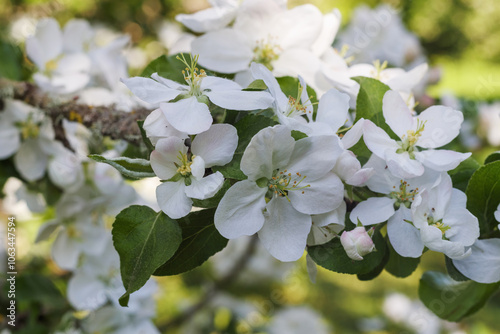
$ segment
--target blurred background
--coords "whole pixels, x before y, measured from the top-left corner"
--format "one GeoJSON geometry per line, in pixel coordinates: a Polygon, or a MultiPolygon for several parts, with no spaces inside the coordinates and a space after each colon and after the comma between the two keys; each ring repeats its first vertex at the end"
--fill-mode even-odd
{"type": "MultiPolygon", "coordinates": [[[[418,301],[418,283],[425,270],[446,271],[442,254],[426,252],[421,259],[421,266],[408,278],[398,279],[385,272],[374,280],[365,282],[352,277],[319,269],[316,284],[310,282],[304,258],[296,264],[283,264],[275,261],[257,247],[253,258],[243,273],[230,284],[222,286],[216,296],[203,303],[204,308],[183,318],[188,308],[204,299],[213,282],[223,276],[245,250],[246,240],[230,241],[229,247],[201,267],[181,276],[156,278],[160,288],[155,296],[158,311],[154,322],[164,333],[267,333],[267,327],[278,333],[288,333],[286,327],[308,324],[311,333],[467,333],[478,334],[499,333],[500,294],[494,295],[480,311],[459,323],[450,323],[439,320],[418,301]]],[[[325,13],[337,7],[343,15],[340,37],[348,35],[348,24],[353,21],[360,6],[376,7],[386,3],[397,9],[405,27],[418,38],[421,54],[433,69],[433,84],[428,87],[422,103],[460,103],[471,126],[455,144],[471,152],[481,164],[486,156],[500,147],[500,125],[493,129],[487,112],[499,113],[500,84],[500,3],[496,0],[475,0],[395,1],[325,0],[308,1],[290,0],[288,8],[305,3],[313,3],[325,13]]],[[[73,18],[83,18],[102,28],[103,39],[109,34],[124,33],[131,35],[132,43],[126,53],[131,75],[138,75],[150,61],[165,53],[184,31],[174,23],[175,14],[195,12],[208,6],[207,1],[197,0],[11,0],[0,0],[0,73],[17,80],[29,80],[31,65],[24,55],[23,41],[33,32],[38,18],[52,16],[62,24],[73,18]]],[[[18,220],[18,266],[23,275],[18,281],[19,318],[22,324],[41,323],[40,333],[57,326],[72,310],[65,298],[69,273],[58,268],[50,259],[50,242],[34,244],[37,231],[46,216],[28,214],[18,220]]],[[[21,214],[25,208],[6,198],[2,205],[21,214]]],[[[77,317],[86,315],[72,313],[77,317]]]]}

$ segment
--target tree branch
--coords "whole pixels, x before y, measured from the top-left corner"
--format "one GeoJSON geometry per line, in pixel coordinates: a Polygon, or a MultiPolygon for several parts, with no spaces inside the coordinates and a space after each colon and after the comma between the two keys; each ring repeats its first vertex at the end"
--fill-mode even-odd
{"type": "Polygon", "coordinates": [[[91,106],[78,103],[78,98],[68,101],[57,101],[57,100],[41,90],[34,84],[26,82],[17,82],[4,79],[0,79],[0,109],[3,109],[3,102],[5,98],[11,98],[22,101],[34,107],[41,109],[46,115],[52,119],[57,141],[59,140],[68,147],[69,145],[64,133],[62,126],[62,120],[66,119],[70,121],[78,121],[86,127],[99,133],[103,136],[108,136],[113,139],[123,139],[135,145],[140,145],[142,140],[139,128],[137,124],[137,120],[144,120],[151,111],[145,108],[139,108],[128,113],[123,111],[117,110],[115,105],[109,106],[91,106]]]}

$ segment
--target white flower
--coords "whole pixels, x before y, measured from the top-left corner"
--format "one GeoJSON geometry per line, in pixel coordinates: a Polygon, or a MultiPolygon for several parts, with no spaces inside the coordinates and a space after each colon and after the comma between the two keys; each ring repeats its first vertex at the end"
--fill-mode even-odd
{"type": "Polygon", "coordinates": [[[411,179],[400,179],[393,176],[387,169],[387,163],[373,154],[363,168],[372,168],[376,175],[368,180],[366,184],[371,191],[387,195],[383,197],[372,197],[359,203],[353,210],[350,215],[350,220],[356,224],[360,222],[365,226],[373,225],[387,221],[387,234],[392,245],[398,254],[405,257],[417,257],[421,256],[424,246],[421,240],[418,229],[407,221],[411,221],[412,217],[410,208],[417,195],[425,188],[432,187],[439,178],[439,173],[430,170],[419,177],[411,179]]]}
{"type": "Polygon", "coordinates": [[[294,308],[289,308],[278,311],[272,320],[269,329],[269,333],[274,334],[280,334],[284,333],[291,334],[303,334],[307,333],[326,334],[331,332],[323,322],[320,316],[312,309],[305,307],[292,307],[294,308]]]}
{"type": "Polygon", "coordinates": [[[493,238],[491,239],[485,239],[477,240],[472,247],[470,256],[463,259],[454,259],[453,263],[458,270],[467,277],[477,282],[486,284],[493,283],[500,281],[500,238],[493,238]]]}
{"type": "Polygon", "coordinates": [[[448,174],[443,173],[439,184],[431,189],[427,189],[417,196],[411,207],[413,219],[413,225],[419,229],[422,242],[428,249],[441,252],[453,259],[462,259],[469,255],[471,251],[470,246],[472,246],[479,236],[479,226],[478,219],[469,212],[466,208],[466,195],[461,191],[457,189],[453,189],[451,179],[448,174]]]}
{"type": "Polygon", "coordinates": [[[223,166],[231,161],[238,142],[236,129],[228,124],[215,124],[207,131],[196,136],[192,143],[190,152],[182,139],[175,137],[160,139],[151,155],[151,165],[155,173],[161,180],[169,180],[157,187],[156,193],[159,206],[169,217],[176,219],[186,216],[192,208],[192,198],[203,200],[214,196],[222,186],[224,178],[220,172],[215,173],[205,176],[205,169],[214,166],[223,166]]]}
{"type": "Polygon", "coordinates": [[[200,64],[209,69],[222,73],[234,73],[247,71],[252,61],[258,62],[272,69],[274,74],[278,76],[290,75],[295,76],[299,74],[312,82],[315,74],[320,70],[319,58],[312,51],[315,44],[323,30],[323,14],[314,6],[309,4],[300,6],[287,10],[285,6],[275,1],[259,0],[247,0],[241,5],[233,26],[204,34],[193,41],[192,48],[194,53],[200,54],[200,64]]]}
{"type": "Polygon", "coordinates": [[[400,139],[399,142],[393,139],[383,130],[370,121],[365,121],[363,132],[364,141],[372,153],[385,160],[390,171],[397,177],[410,178],[423,175],[425,167],[438,171],[447,171],[453,169],[462,161],[469,157],[472,153],[463,153],[447,150],[432,150],[448,143],[458,135],[464,117],[461,112],[448,107],[440,106],[433,106],[427,109],[417,116],[413,116],[410,110],[397,92],[389,91],[383,97],[383,114],[386,122],[389,126],[400,139]],[[422,151],[417,147],[428,149],[422,151]]]}
{"type": "Polygon", "coordinates": [[[42,89],[61,94],[68,94],[73,93],[84,87],[89,83],[90,79],[91,62],[89,57],[81,52],[66,52],[64,42],[76,38],[80,41],[80,36],[76,34],[61,31],[58,22],[51,18],[40,19],[37,25],[35,35],[26,40],[26,51],[28,56],[35,64],[39,71],[33,75],[35,81],[42,89]]]}
{"type": "Polygon", "coordinates": [[[478,131],[487,141],[490,145],[495,146],[500,146],[500,101],[492,104],[483,104],[479,105],[478,109],[479,113],[479,127],[478,131]]]}
{"type": "Polygon", "coordinates": [[[212,7],[199,11],[193,14],[178,14],[175,19],[191,30],[198,33],[204,33],[210,31],[222,29],[234,20],[237,14],[240,0],[213,0],[209,1],[212,7]]]}
{"type": "Polygon", "coordinates": [[[272,98],[267,92],[245,91],[236,83],[230,80],[206,75],[204,70],[199,71],[195,68],[197,59],[196,56],[189,65],[186,60],[182,59],[188,68],[184,78],[189,85],[182,85],[168,79],[161,77],[156,73],[152,75],[153,80],[148,78],[136,77],[122,80],[129,89],[142,100],[154,105],[160,104],[160,108],[168,121],[176,130],[190,134],[197,134],[208,130],[213,121],[208,105],[208,101],[223,108],[235,110],[247,110],[266,109],[272,102],[272,98]],[[173,102],[168,102],[179,97],[182,99],[173,102]]]}
{"type": "Polygon", "coordinates": [[[363,226],[359,226],[350,231],[344,231],[340,238],[341,243],[344,249],[349,257],[354,260],[359,261],[363,260],[363,256],[375,251],[375,245],[371,237],[363,226]]]}
{"type": "MultiPolygon", "coordinates": [[[[499,204],[496,211],[495,210],[494,216],[497,221],[500,222],[500,204],[499,204]]],[[[500,227],[499,228],[500,230],[500,227]]]]}
{"type": "Polygon", "coordinates": [[[262,130],[254,136],[243,154],[240,167],[248,179],[237,183],[228,190],[219,204],[215,214],[215,226],[224,237],[232,239],[257,233],[264,246],[274,257],[282,261],[295,261],[302,256],[312,223],[311,215],[327,213],[339,207],[343,200],[343,184],[335,174],[330,172],[341,152],[338,140],[335,136],[317,136],[305,138],[295,141],[291,136],[291,131],[285,126],[279,125],[262,130]]]}

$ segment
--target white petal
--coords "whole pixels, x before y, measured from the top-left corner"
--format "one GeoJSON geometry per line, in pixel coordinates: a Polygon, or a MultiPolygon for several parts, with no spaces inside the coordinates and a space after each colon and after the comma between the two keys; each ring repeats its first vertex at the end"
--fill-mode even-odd
{"type": "Polygon", "coordinates": [[[156,148],[151,154],[150,160],[152,169],[159,178],[163,180],[167,180],[174,176],[177,172],[177,168],[174,163],[179,163],[179,153],[186,154],[187,148],[184,144],[184,140],[176,137],[170,137],[168,138],[164,138],[159,140],[156,146],[156,148]]]}
{"type": "Polygon", "coordinates": [[[500,281],[500,238],[477,240],[475,244],[472,247],[472,252],[467,258],[459,260],[453,260],[453,263],[458,270],[467,277],[480,283],[494,283],[500,281]]]}
{"type": "Polygon", "coordinates": [[[422,122],[425,122],[424,129],[421,134],[421,135],[416,144],[421,147],[428,148],[435,148],[440,147],[449,143],[459,134],[461,125],[463,121],[463,113],[450,107],[440,106],[433,106],[420,113],[417,118],[422,122]]]}
{"type": "Polygon", "coordinates": [[[122,79],[122,82],[140,99],[146,102],[150,103],[154,105],[163,102],[167,102],[171,100],[176,98],[182,91],[170,88],[152,79],[140,77],[131,77],[133,78],[122,79]]]}
{"type": "MultiPolygon", "coordinates": [[[[419,160],[411,159],[408,152],[398,153],[390,150],[386,150],[385,159],[388,167],[390,171],[394,176],[405,179],[420,176],[424,173],[425,169],[421,162],[419,160]]],[[[417,156],[418,152],[414,154],[417,156]]]]}
{"type": "Polygon", "coordinates": [[[251,71],[254,78],[257,79],[263,80],[267,87],[270,93],[275,99],[275,109],[282,111],[286,110],[288,105],[288,99],[284,93],[282,92],[278,82],[274,76],[269,69],[267,69],[264,65],[256,63],[251,63],[251,71]]]}
{"type": "Polygon", "coordinates": [[[384,222],[394,215],[394,200],[386,197],[371,197],[365,201],[361,202],[354,208],[349,217],[352,222],[357,225],[359,220],[364,226],[372,225],[384,222]]]}
{"type": "Polygon", "coordinates": [[[107,300],[106,295],[106,288],[103,282],[82,272],[79,272],[70,279],[68,283],[68,300],[75,309],[80,310],[96,310],[106,303],[107,300]]]}
{"type": "Polygon", "coordinates": [[[81,253],[79,246],[75,240],[69,237],[67,231],[64,229],[59,232],[52,246],[51,253],[52,257],[57,265],[61,268],[67,270],[74,270],[77,266],[79,257],[81,253]]]}
{"type": "Polygon", "coordinates": [[[59,25],[55,19],[51,18],[46,18],[39,20],[36,29],[35,36],[33,37],[39,45],[38,50],[41,54],[34,56],[33,60],[37,63],[37,65],[41,70],[45,70],[45,63],[55,58],[62,53],[62,49],[63,37],[59,25]],[[39,64],[39,63],[43,62],[43,65],[39,64]]]}
{"type": "Polygon", "coordinates": [[[378,127],[372,122],[366,119],[363,125],[363,138],[366,144],[370,151],[379,157],[385,160],[385,154],[386,150],[390,150],[395,152],[399,147],[397,143],[392,139],[389,136],[385,131],[378,127]]]}
{"type": "Polygon", "coordinates": [[[185,187],[184,180],[182,179],[177,182],[165,182],[157,187],[156,192],[157,201],[159,206],[161,210],[171,218],[176,219],[181,218],[187,215],[191,211],[192,205],[192,200],[187,197],[185,193],[185,187]]]}
{"type": "Polygon", "coordinates": [[[453,259],[460,259],[464,258],[469,254],[463,245],[457,242],[453,242],[446,240],[442,239],[442,231],[434,226],[425,226],[420,229],[421,239],[425,246],[434,251],[441,252],[453,259]]]}
{"type": "Polygon", "coordinates": [[[275,169],[286,166],[289,161],[295,145],[295,141],[291,136],[291,131],[285,126],[275,126],[266,128],[258,132],[251,140],[242,157],[240,167],[244,174],[248,176],[250,180],[256,180],[262,177],[271,178],[275,169]]]}
{"type": "Polygon", "coordinates": [[[207,32],[221,29],[228,25],[235,17],[237,12],[235,8],[231,7],[214,7],[201,10],[193,14],[180,14],[176,16],[176,20],[185,25],[189,29],[195,32],[199,33],[203,33],[207,32]]]}
{"type": "Polygon", "coordinates": [[[80,19],[72,19],[65,24],[63,31],[63,38],[64,50],[67,52],[81,52],[85,51],[84,49],[85,43],[89,43],[94,36],[94,33],[88,21],[80,19]]]}
{"type": "Polygon", "coordinates": [[[221,73],[235,73],[247,69],[253,57],[253,52],[245,35],[238,31],[233,29],[225,29],[207,33],[195,39],[191,45],[193,54],[199,54],[199,64],[211,70],[221,73]]]}
{"type": "Polygon", "coordinates": [[[290,200],[293,207],[299,212],[307,214],[320,214],[329,212],[335,209],[343,202],[344,192],[343,183],[337,175],[333,173],[329,173],[318,179],[309,182],[306,177],[299,186],[304,186],[309,185],[311,186],[300,190],[292,190],[288,192],[288,197],[290,200]]]}
{"type": "Polygon", "coordinates": [[[201,200],[213,197],[221,188],[223,184],[224,180],[223,175],[219,172],[206,176],[199,180],[193,179],[191,185],[186,187],[185,191],[187,196],[191,198],[195,198],[201,200]]]}
{"type": "Polygon", "coordinates": [[[296,77],[300,75],[304,78],[306,82],[314,88],[313,84],[316,82],[316,79],[322,68],[322,64],[318,57],[314,55],[311,51],[301,48],[296,48],[292,49],[289,49],[282,52],[277,60],[272,63],[273,69],[273,73],[276,77],[285,76],[291,76],[296,77]]]}
{"type": "Polygon", "coordinates": [[[53,220],[45,223],[40,227],[37,233],[37,235],[35,239],[35,243],[37,243],[41,241],[47,240],[60,225],[60,222],[57,220],[53,220]]]}
{"type": "Polygon", "coordinates": [[[210,100],[213,103],[223,108],[234,110],[252,110],[265,109],[271,106],[274,100],[269,93],[260,91],[239,91],[235,90],[225,91],[217,91],[213,91],[204,93],[210,100]]]}
{"type": "MultiPolygon", "coordinates": [[[[19,149],[21,144],[19,131],[16,127],[5,124],[6,125],[2,124],[0,128],[0,160],[6,159],[15,153],[19,149]]],[[[4,122],[1,119],[0,122],[4,122]]]]}
{"type": "Polygon", "coordinates": [[[352,151],[344,150],[340,156],[337,160],[334,168],[334,172],[344,181],[351,177],[358,171],[361,169],[361,165],[352,151]]]}
{"type": "Polygon", "coordinates": [[[163,138],[172,137],[177,137],[183,139],[187,138],[187,134],[184,133],[177,130],[167,121],[165,116],[160,109],[154,109],[146,118],[143,124],[143,127],[146,132],[147,137],[150,139],[153,145],[156,145],[159,139],[163,138]]]}
{"type": "Polygon", "coordinates": [[[18,172],[28,181],[34,181],[40,179],[45,173],[46,168],[48,160],[47,155],[41,150],[39,145],[37,141],[33,139],[29,139],[23,143],[18,151],[14,157],[14,163],[18,172]]]}
{"type": "Polygon", "coordinates": [[[322,214],[312,216],[313,221],[313,225],[321,227],[326,226],[332,224],[338,225],[343,227],[345,223],[346,203],[342,200],[339,207],[332,211],[322,214]]]}
{"type": "Polygon", "coordinates": [[[410,92],[420,83],[427,72],[428,68],[427,62],[420,65],[405,73],[399,75],[387,81],[387,85],[392,89],[401,92],[410,92]]]}
{"type": "Polygon", "coordinates": [[[265,224],[259,232],[259,238],[271,255],[281,261],[285,262],[298,260],[302,255],[306,245],[307,237],[311,228],[312,222],[310,216],[296,211],[290,204],[286,198],[282,197],[275,197],[268,203],[265,224]]]}
{"type": "Polygon", "coordinates": [[[335,89],[331,89],[324,94],[320,99],[316,118],[316,122],[322,122],[328,124],[335,132],[343,125],[344,125],[348,118],[349,103],[350,97],[346,94],[342,93],[335,89]]]}
{"type": "Polygon", "coordinates": [[[159,75],[156,72],[151,75],[151,78],[171,89],[176,90],[183,91],[187,91],[189,90],[189,86],[181,84],[178,83],[174,81],[163,77],[159,75]]]}
{"type": "Polygon", "coordinates": [[[382,159],[378,157],[374,154],[372,154],[368,161],[364,166],[365,169],[370,168],[374,170],[378,177],[373,177],[369,179],[366,183],[369,189],[375,192],[383,194],[388,194],[394,190],[393,186],[394,187],[398,187],[400,184],[400,178],[395,177],[388,169],[386,162],[382,159]]]}
{"type": "Polygon", "coordinates": [[[85,87],[89,83],[90,79],[90,75],[87,73],[67,73],[60,75],[54,74],[50,83],[55,93],[62,94],[70,94],[75,92],[85,87]]]}
{"type": "Polygon", "coordinates": [[[231,161],[238,143],[238,138],[236,128],[229,124],[214,124],[205,132],[198,134],[195,138],[192,143],[191,149],[194,155],[200,156],[204,158],[206,168],[209,168],[213,166],[223,166],[231,161]]]}
{"type": "Polygon", "coordinates": [[[389,219],[387,226],[387,231],[390,242],[396,252],[403,257],[408,257],[417,258],[421,256],[424,248],[424,245],[421,240],[419,230],[409,223],[405,221],[405,219],[411,221],[411,213],[409,209],[401,208],[389,219]]]}
{"type": "Polygon", "coordinates": [[[348,149],[355,145],[360,139],[363,134],[363,128],[365,119],[361,118],[353,125],[351,129],[346,132],[342,138],[341,141],[342,144],[345,149],[348,149]]]}
{"type": "Polygon", "coordinates": [[[245,180],[236,183],[228,190],[218,205],[214,218],[216,228],[225,238],[234,239],[244,235],[253,235],[261,229],[264,223],[264,218],[263,211],[266,206],[265,197],[267,189],[258,187],[255,182],[245,180]]]}
{"type": "Polygon", "coordinates": [[[197,156],[192,159],[192,163],[190,167],[191,169],[191,173],[196,180],[201,180],[203,177],[205,173],[205,163],[202,157],[201,156],[197,156]]]}
{"type": "Polygon", "coordinates": [[[449,150],[426,150],[428,151],[416,152],[415,155],[416,159],[420,161],[427,167],[437,171],[447,171],[451,170],[455,168],[463,161],[470,157],[472,153],[461,153],[449,150]]]}
{"type": "Polygon", "coordinates": [[[59,60],[57,64],[57,73],[63,75],[71,73],[88,73],[91,68],[91,61],[89,57],[83,53],[77,53],[65,55],[61,58],[59,60]]]}
{"type": "Polygon", "coordinates": [[[299,173],[306,177],[306,182],[311,181],[323,176],[328,172],[332,170],[335,165],[337,158],[342,154],[342,149],[340,146],[340,142],[337,136],[313,136],[298,140],[296,143],[289,162],[286,167],[292,174],[299,173]]]}
{"type": "Polygon", "coordinates": [[[395,133],[401,138],[406,135],[408,130],[414,130],[414,121],[410,110],[406,104],[401,97],[399,93],[391,90],[390,90],[385,93],[383,100],[383,114],[386,122],[395,133]]]}
{"type": "Polygon", "coordinates": [[[179,131],[189,134],[197,134],[208,130],[212,124],[213,120],[212,116],[207,105],[199,102],[195,96],[172,103],[161,103],[160,107],[169,123],[179,131]]]}
{"type": "Polygon", "coordinates": [[[496,212],[495,210],[495,212],[494,215],[496,220],[499,222],[500,222],[500,203],[498,207],[496,212]]]}
{"type": "Polygon", "coordinates": [[[326,51],[332,45],[341,23],[341,13],[337,8],[328,13],[323,16],[322,28],[320,33],[318,37],[312,46],[313,53],[319,56],[323,55],[326,51]]]}

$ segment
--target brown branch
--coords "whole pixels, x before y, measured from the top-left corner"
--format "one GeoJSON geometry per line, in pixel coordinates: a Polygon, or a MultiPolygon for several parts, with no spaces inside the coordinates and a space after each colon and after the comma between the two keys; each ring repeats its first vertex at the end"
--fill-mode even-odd
{"type": "Polygon", "coordinates": [[[77,103],[78,99],[77,97],[72,100],[59,102],[48,94],[43,92],[35,84],[24,82],[16,82],[4,79],[0,79],[0,108],[3,104],[3,99],[10,98],[21,100],[30,105],[38,108],[45,112],[52,120],[57,139],[68,147],[69,145],[64,133],[62,126],[62,119],[79,122],[88,128],[103,136],[108,136],[113,139],[123,139],[135,145],[140,145],[142,141],[140,131],[136,121],[140,120],[144,120],[151,110],[144,108],[139,108],[129,113],[124,112],[116,109],[116,106],[91,106],[77,103]]]}
{"type": "Polygon", "coordinates": [[[175,317],[165,324],[158,326],[159,331],[167,334],[171,330],[181,325],[192,318],[194,316],[208,304],[219,291],[236,280],[239,275],[249,262],[256,249],[257,241],[258,240],[257,235],[251,236],[251,238],[244,252],[236,262],[229,272],[219,280],[215,281],[213,285],[198,302],[190,307],[182,313],[175,317]]]}

